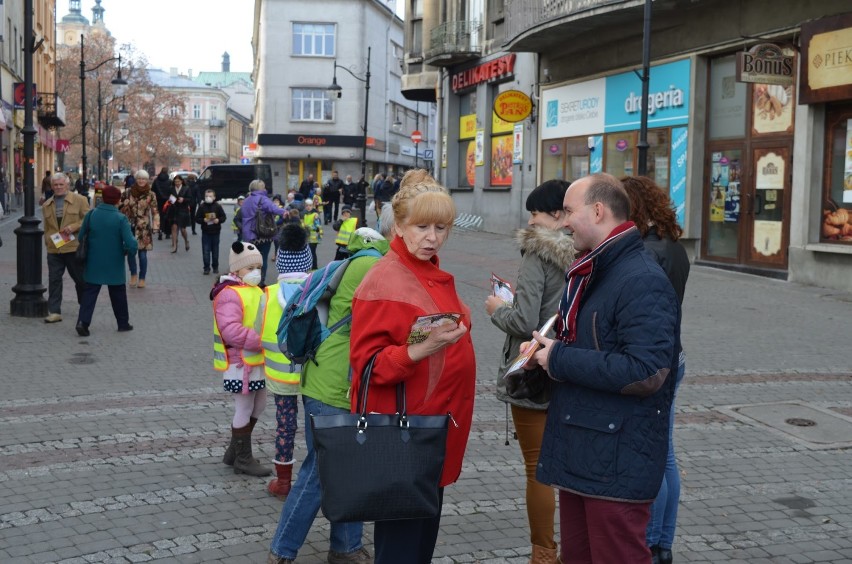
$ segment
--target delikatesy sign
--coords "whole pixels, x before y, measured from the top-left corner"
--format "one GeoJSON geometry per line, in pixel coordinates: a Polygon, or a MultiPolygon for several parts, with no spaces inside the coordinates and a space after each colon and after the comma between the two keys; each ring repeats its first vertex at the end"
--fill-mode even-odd
{"type": "Polygon", "coordinates": [[[606,78],[599,78],[594,80],[543,90],[541,94],[541,106],[545,112],[542,120],[541,139],[549,139],[593,134],[602,132],[604,127],[605,99],[606,78]]]}
{"type": "Polygon", "coordinates": [[[642,82],[639,76],[633,71],[607,77],[605,90],[606,106],[604,132],[611,132],[633,130],[639,129],[643,104],[648,103],[648,127],[663,127],[688,124],[690,85],[690,59],[685,59],[676,62],[654,66],[650,70],[649,94],[646,102],[641,98],[642,82]]]}

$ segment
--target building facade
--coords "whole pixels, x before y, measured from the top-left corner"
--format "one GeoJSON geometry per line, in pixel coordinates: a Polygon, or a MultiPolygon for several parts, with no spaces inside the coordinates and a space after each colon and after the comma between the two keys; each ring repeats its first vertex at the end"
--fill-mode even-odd
{"type": "Polygon", "coordinates": [[[400,173],[415,165],[428,168],[435,166],[435,103],[408,101],[400,93],[403,57],[403,23],[385,2],[377,0],[328,0],[319,13],[314,4],[295,0],[258,0],[255,4],[253,43],[255,57],[253,75],[256,91],[254,119],[257,149],[256,161],[271,164],[277,190],[296,187],[310,173],[320,184],[336,169],[342,177],[350,174],[357,182],[363,166],[368,179],[378,172],[400,173]],[[421,141],[416,146],[411,139],[416,128],[421,134],[421,141]],[[334,80],[340,88],[333,96],[327,90],[334,80]],[[366,155],[364,151],[365,112],[367,129],[366,155]],[[370,80],[368,92],[365,83],[368,71],[370,80]],[[365,104],[369,91],[369,107],[365,104]]]}
{"type": "Polygon", "coordinates": [[[175,115],[182,115],[186,133],[193,140],[194,148],[185,152],[176,166],[181,170],[200,171],[211,164],[224,163],[228,162],[228,131],[226,117],[228,97],[220,88],[199,83],[185,76],[179,75],[175,67],[168,72],[156,69],[148,69],[148,76],[154,84],[180,96],[185,102],[185,108],[174,107],[170,110],[175,115]]]}
{"type": "Polygon", "coordinates": [[[412,100],[433,100],[437,102],[439,117],[437,176],[451,191],[460,212],[482,216],[485,230],[509,234],[528,220],[524,200],[537,183],[537,138],[535,97],[537,92],[538,57],[534,54],[508,52],[502,46],[505,36],[504,15],[493,12],[491,3],[461,1],[413,0],[406,4],[405,67],[402,83],[403,95],[412,100]],[[495,103],[501,95],[525,99],[528,113],[501,118],[495,111],[495,103]]]}
{"type": "MultiPolygon", "coordinates": [[[[24,0],[7,0],[0,13],[5,13],[2,32],[3,39],[0,51],[0,145],[0,192],[4,209],[22,209],[23,197],[16,197],[15,186],[23,183],[23,129],[25,118],[23,106],[24,80],[23,42],[24,35],[23,24],[24,0]]],[[[47,0],[34,0],[34,30],[36,41],[43,40],[33,55],[33,81],[38,94],[33,121],[37,131],[35,147],[35,180],[38,185],[46,170],[52,170],[57,146],[56,128],[64,125],[64,105],[56,95],[55,80],[56,51],[55,18],[54,2],[47,0]]],[[[40,189],[37,185],[36,195],[40,195],[40,189]]]]}

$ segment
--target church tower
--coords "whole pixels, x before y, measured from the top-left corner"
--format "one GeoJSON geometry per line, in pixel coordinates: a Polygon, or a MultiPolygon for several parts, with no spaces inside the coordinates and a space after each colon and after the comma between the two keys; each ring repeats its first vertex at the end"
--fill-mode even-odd
{"type": "Polygon", "coordinates": [[[60,45],[78,45],[80,40],[80,35],[86,33],[90,25],[89,20],[82,15],[81,4],[81,0],[69,0],[69,13],[62,18],[57,24],[57,43],[60,45]]]}

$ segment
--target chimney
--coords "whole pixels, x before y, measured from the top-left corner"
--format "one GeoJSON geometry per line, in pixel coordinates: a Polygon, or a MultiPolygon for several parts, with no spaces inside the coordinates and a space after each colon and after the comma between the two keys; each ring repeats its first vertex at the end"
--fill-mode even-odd
{"type": "Polygon", "coordinates": [[[193,77],[193,71],[192,69],[188,69],[188,78],[192,79],[193,77]]]}
{"type": "Polygon", "coordinates": [[[222,57],[222,72],[226,73],[231,71],[230,70],[230,57],[228,53],[229,52],[225,52],[222,57]]]}
{"type": "Polygon", "coordinates": [[[170,73],[169,73],[171,78],[176,78],[178,75],[178,71],[177,67],[170,67],[170,73]]]}

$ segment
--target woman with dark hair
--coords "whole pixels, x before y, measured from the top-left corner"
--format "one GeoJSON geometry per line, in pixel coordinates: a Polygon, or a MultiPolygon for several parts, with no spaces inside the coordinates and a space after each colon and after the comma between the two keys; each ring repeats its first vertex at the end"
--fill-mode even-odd
{"type": "Polygon", "coordinates": [[[190,248],[187,235],[187,226],[189,226],[192,220],[191,207],[192,191],[181,176],[175,176],[169,189],[169,200],[170,204],[168,216],[171,227],[172,248],[171,252],[176,254],[178,245],[177,234],[179,229],[185,243],[185,250],[189,252],[190,248]]]}
{"type": "Polygon", "coordinates": [[[548,180],[533,190],[526,199],[526,208],[530,213],[527,228],[516,231],[516,238],[522,258],[512,303],[493,295],[486,299],[485,308],[495,326],[506,334],[497,379],[496,397],[510,406],[513,420],[526,471],[526,506],[532,547],[531,564],[553,564],[557,562],[557,548],[554,536],[555,499],[553,489],[537,481],[535,476],[546,419],[546,412],[549,402],[549,387],[533,391],[529,388],[521,389],[504,379],[506,371],[520,351],[520,346],[556,312],[565,282],[565,274],[575,255],[572,239],[562,231],[564,218],[563,198],[570,183],[560,180],[548,180]]]}
{"type": "MultiPolygon", "coordinates": [[[[636,225],[642,235],[646,249],[652,253],[669,278],[682,306],[690,265],[686,250],[678,240],[682,234],[682,228],[678,225],[675,211],[669,195],[650,178],[641,176],[631,176],[620,179],[629,197],[631,209],[630,218],[636,225]]],[[[671,401],[668,454],[664,476],[658,495],[652,506],[645,540],[651,549],[654,564],[670,564],[672,560],[672,551],[680,492],[680,478],[676,459],[674,454],[673,435],[675,397],[671,401]]],[[[681,349],[675,388],[675,395],[685,372],[685,357],[681,349]]]]}

